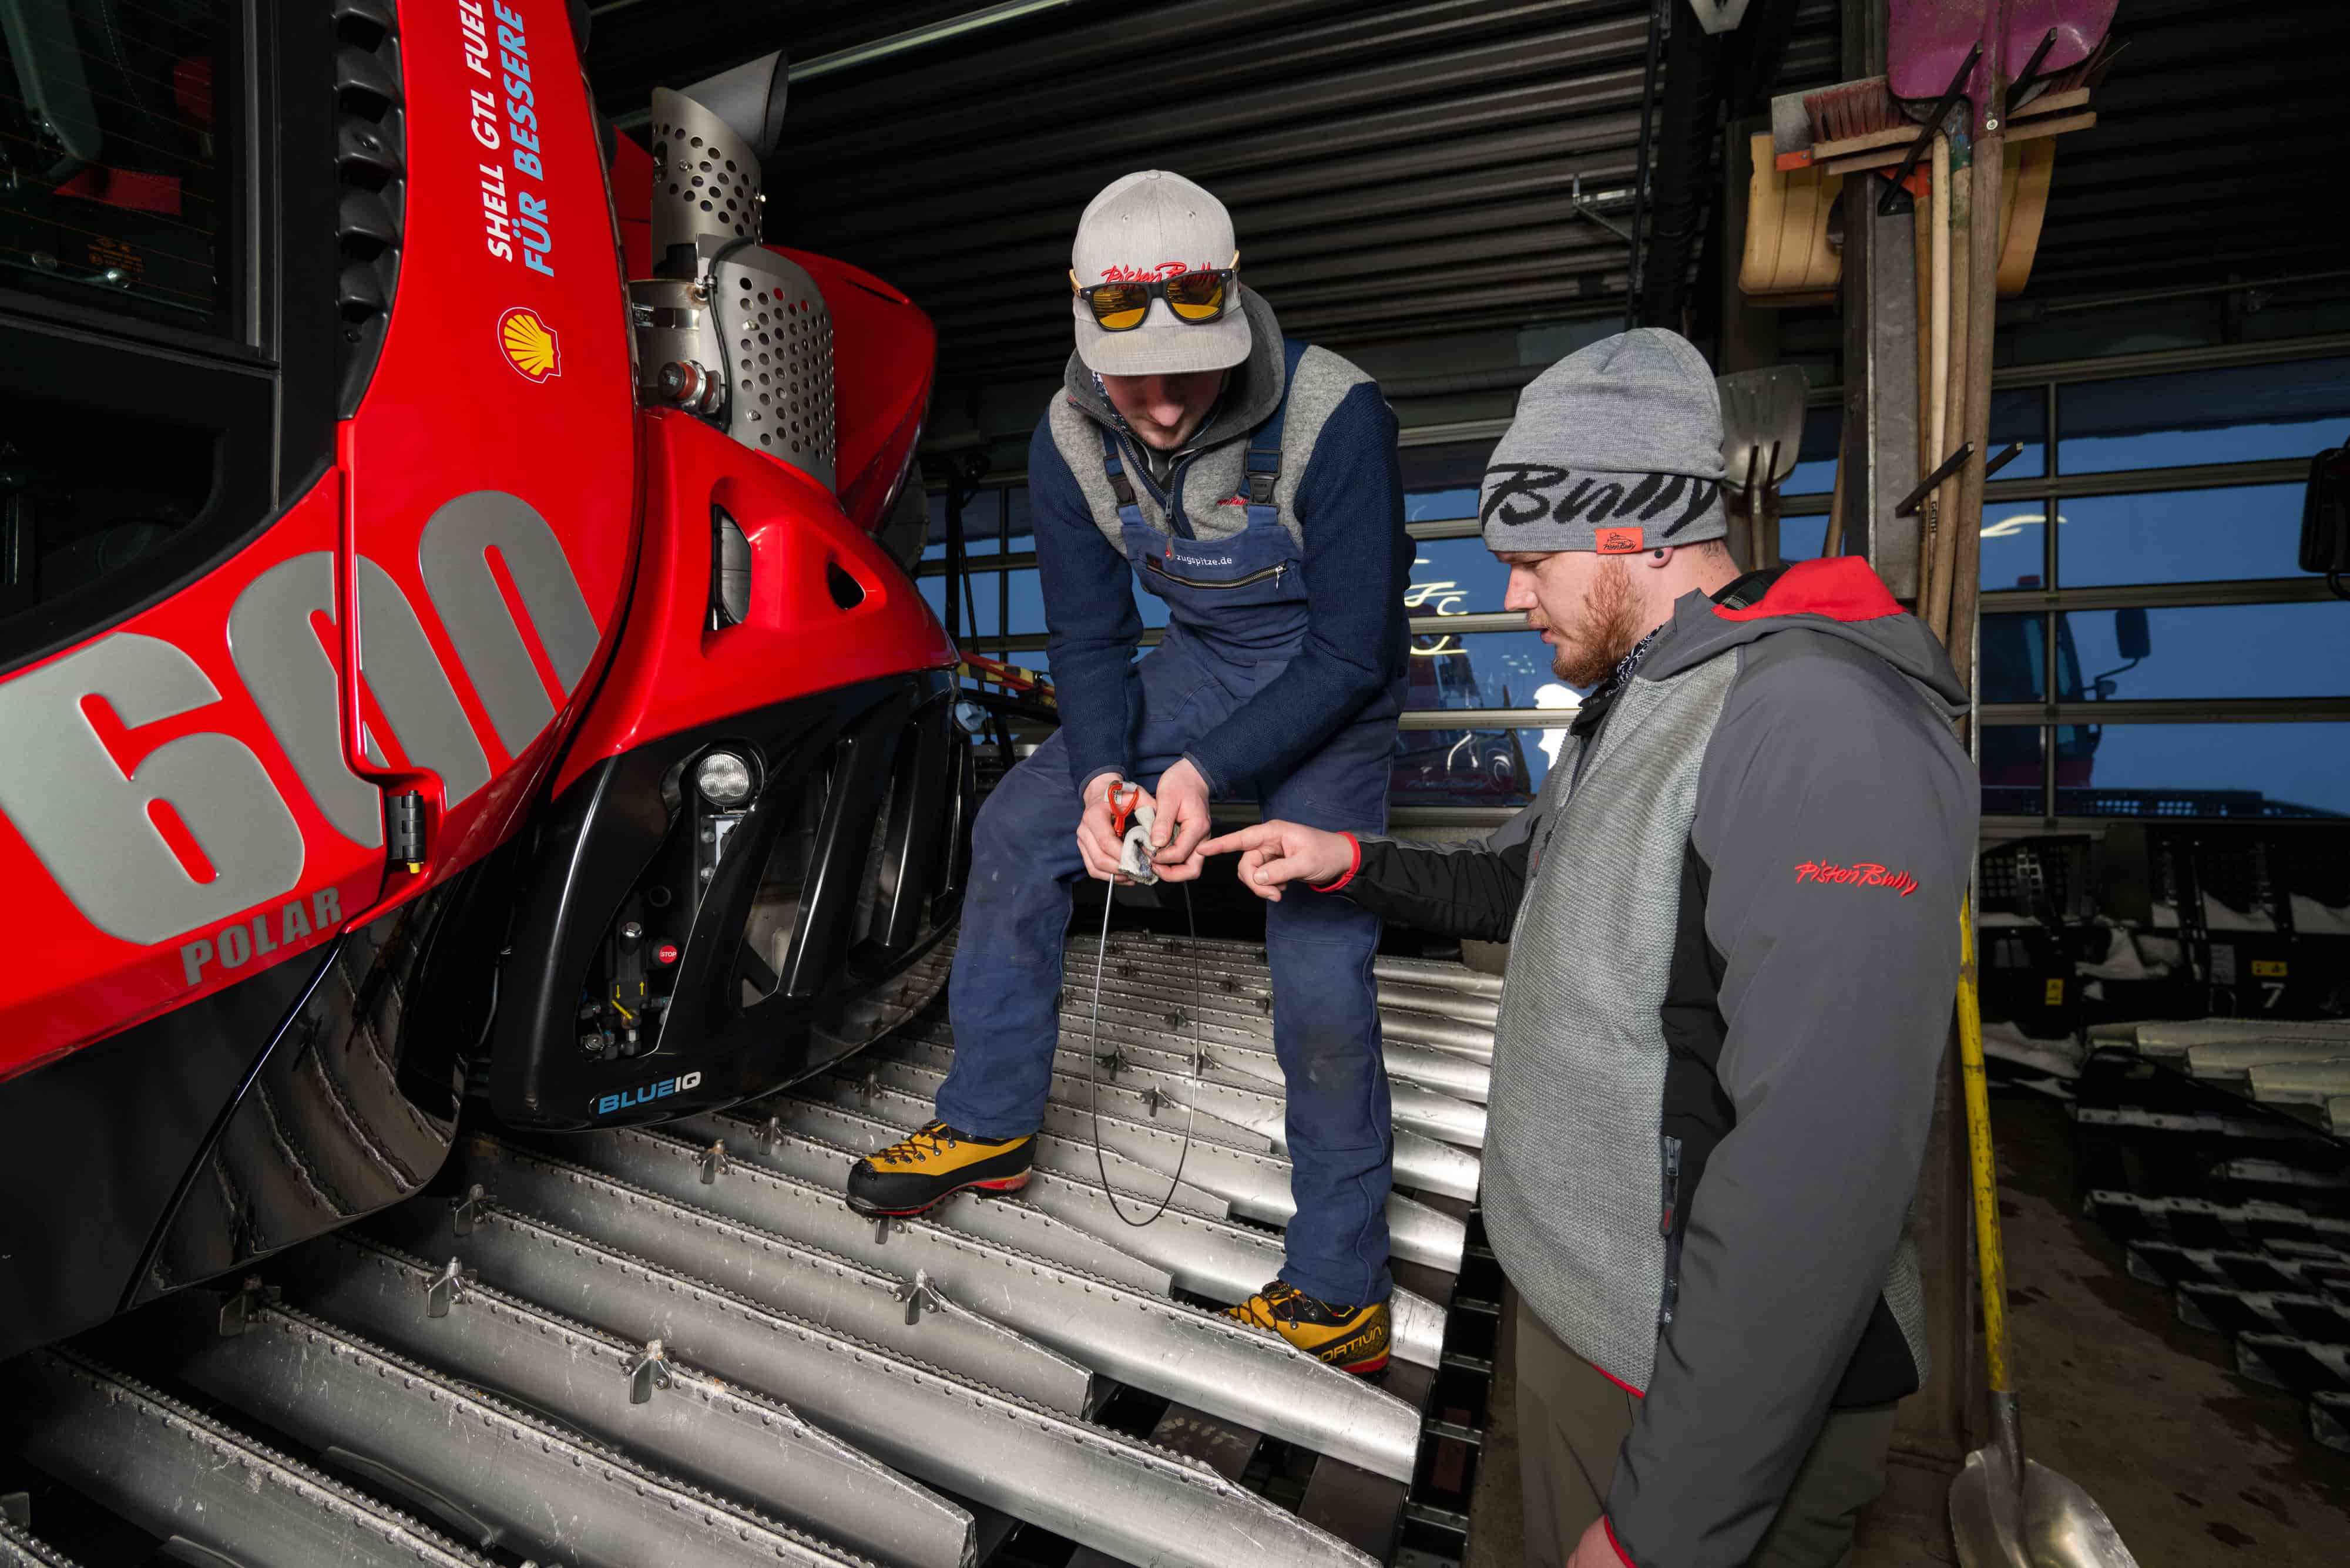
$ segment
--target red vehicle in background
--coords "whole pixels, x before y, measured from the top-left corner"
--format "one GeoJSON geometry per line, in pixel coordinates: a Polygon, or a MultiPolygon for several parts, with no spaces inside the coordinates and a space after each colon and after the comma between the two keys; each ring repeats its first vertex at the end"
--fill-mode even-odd
{"type": "Polygon", "coordinates": [[[0,863],[18,977],[0,1002],[0,1358],[394,1203],[436,1172],[469,1100],[506,1126],[553,1130],[664,1119],[764,1093],[861,1046],[928,998],[937,976],[919,961],[953,921],[971,762],[951,733],[954,650],[884,538],[924,520],[913,461],[934,362],[931,327],[902,295],[850,266],[762,244],[759,161],[780,138],[785,68],[775,57],[655,100],[650,153],[599,129],[579,61],[586,9],[546,0],[336,0],[317,8],[243,0],[5,5],[0,202],[0,863]]]}

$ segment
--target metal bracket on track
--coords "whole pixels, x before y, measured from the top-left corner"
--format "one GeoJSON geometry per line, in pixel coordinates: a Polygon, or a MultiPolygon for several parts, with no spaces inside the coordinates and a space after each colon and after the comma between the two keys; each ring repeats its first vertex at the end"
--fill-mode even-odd
{"type": "Polygon", "coordinates": [[[224,1337],[236,1337],[245,1333],[262,1309],[276,1304],[283,1294],[276,1286],[265,1284],[257,1276],[248,1276],[222,1301],[218,1319],[218,1333],[224,1337]]]}
{"type": "Polygon", "coordinates": [[[627,1372],[629,1382],[629,1398],[632,1406],[649,1403],[655,1387],[669,1388],[675,1385],[675,1376],[661,1340],[655,1338],[648,1342],[640,1355],[629,1364],[627,1372]]]}
{"type": "Polygon", "coordinates": [[[922,1311],[926,1308],[933,1313],[944,1311],[949,1303],[931,1281],[926,1270],[918,1268],[912,1279],[899,1283],[893,1288],[892,1294],[906,1304],[906,1324],[912,1326],[918,1324],[922,1311]]]}
{"type": "Polygon", "coordinates": [[[478,1279],[477,1271],[464,1269],[458,1259],[452,1256],[439,1273],[426,1286],[428,1316],[433,1318],[446,1317],[453,1304],[463,1299],[465,1288],[478,1279]]]}
{"type": "Polygon", "coordinates": [[[482,1184],[473,1183],[462,1197],[451,1200],[452,1221],[454,1234],[463,1237],[473,1234],[476,1226],[495,1205],[495,1198],[487,1192],[482,1184]]]}

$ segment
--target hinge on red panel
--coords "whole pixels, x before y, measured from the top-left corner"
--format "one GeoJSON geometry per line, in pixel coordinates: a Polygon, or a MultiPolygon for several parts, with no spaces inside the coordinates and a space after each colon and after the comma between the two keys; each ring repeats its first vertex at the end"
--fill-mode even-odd
{"type": "Polygon", "coordinates": [[[425,854],[424,808],[421,792],[409,791],[390,796],[389,855],[392,861],[404,865],[411,873],[421,873],[425,854]]]}

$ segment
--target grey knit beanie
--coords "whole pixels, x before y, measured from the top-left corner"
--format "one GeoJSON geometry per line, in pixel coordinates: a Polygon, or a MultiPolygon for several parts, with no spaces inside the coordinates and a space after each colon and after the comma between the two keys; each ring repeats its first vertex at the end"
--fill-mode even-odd
{"type": "Polygon", "coordinates": [[[1618,555],[1723,537],[1728,530],[1720,491],[1724,473],[1720,400],[1712,371],[1692,345],[1671,331],[1644,327],[1593,344],[1554,365],[1523,389],[1514,419],[1492,454],[1483,480],[1480,515],[1484,541],[1495,552],[1592,551],[1618,555]]]}

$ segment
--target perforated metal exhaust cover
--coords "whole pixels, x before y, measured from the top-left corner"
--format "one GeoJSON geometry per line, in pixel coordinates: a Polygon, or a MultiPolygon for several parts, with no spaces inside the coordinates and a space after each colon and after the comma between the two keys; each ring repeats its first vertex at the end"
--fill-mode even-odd
{"type": "Polygon", "coordinates": [[[764,198],[760,162],[754,151],[708,107],[669,88],[654,91],[650,129],[655,166],[651,213],[653,255],[658,265],[680,245],[694,246],[697,277],[709,286],[708,306],[715,312],[724,428],[734,440],[800,470],[829,491],[835,487],[837,448],[832,324],[823,295],[804,268],[762,246],[764,198]]]}
{"type": "Polygon", "coordinates": [[[771,251],[748,244],[732,246],[707,265],[727,377],[727,431],[735,440],[803,471],[830,492],[835,483],[837,445],[832,324],[823,296],[805,269],[771,251]]]}
{"type": "Polygon", "coordinates": [[[705,234],[728,242],[760,240],[764,192],[760,161],[745,142],[706,106],[672,89],[657,88],[652,94],[650,130],[655,168],[651,213],[653,256],[657,262],[666,257],[671,245],[693,244],[705,234]]]}

